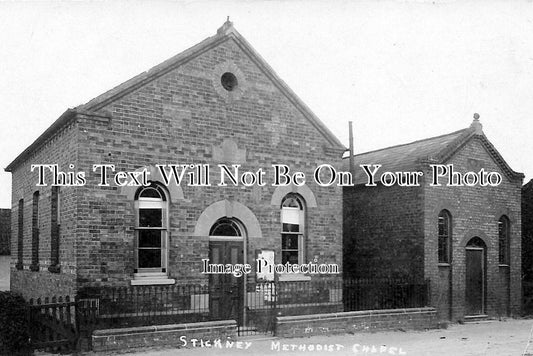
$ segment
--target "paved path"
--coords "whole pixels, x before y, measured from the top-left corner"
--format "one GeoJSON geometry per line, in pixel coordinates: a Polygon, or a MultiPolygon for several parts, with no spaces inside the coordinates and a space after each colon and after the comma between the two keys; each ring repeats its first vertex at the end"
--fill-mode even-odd
{"type": "MultiPolygon", "coordinates": [[[[224,343],[209,348],[200,346],[192,347],[190,339],[186,348],[172,349],[149,349],[120,353],[127,355],[166,356],[205,355],[211,356],[222,355],[356,355],[419,355],[423,356],[466,355],[516,356],[523,355],[530,336],[533,325],[533,319],[522,319],[520,320],[495,321],[476,324],[452,325],[447,329],[424,331],[401,331],[372,333],[352,335],[328,336],[292,339],[278,339],[260,340],[249,338],[241,338],[241,344],[228,345],[224,343]]],[[[527,351],[533,355],[533,344],[527,351]]],[[[95,353],[89,355],[104,355],[95,353]]]]}

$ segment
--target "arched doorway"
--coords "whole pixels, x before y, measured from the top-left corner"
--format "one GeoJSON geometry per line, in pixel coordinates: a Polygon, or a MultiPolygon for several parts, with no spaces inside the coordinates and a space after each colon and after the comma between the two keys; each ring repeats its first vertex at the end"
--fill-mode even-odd
{"type": "Polygon", "coordinates": [[[466,271],[465,292],[465,315],[481,315],[485,313],[486,287],[486,244],[480,237],[472,237],[465,246],[466,271]]]}
{"type": "MultiPolygon", "coordinates": [[[[224,217],[217,220],[212,226],[209,232],[209,258],[210,264],[223,265],[221,266],[240,264],[244,264],[244,244],[246,232],[243,224],[235,218],[224,217]]],[[[210,303],[210,309],[212,317],[216,319],[233,319],[240,323],[242,318],[242,314],[244,298],[244,282],[245,276],[237,277],[232,274],[219,273],[209,275],[210,303]]]]}

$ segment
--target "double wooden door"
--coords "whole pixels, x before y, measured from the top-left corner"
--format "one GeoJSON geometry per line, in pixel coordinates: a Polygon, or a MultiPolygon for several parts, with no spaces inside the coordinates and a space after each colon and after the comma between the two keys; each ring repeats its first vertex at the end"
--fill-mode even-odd
{"type": "MultiPolygon", "coordinates": [[[[236,277],[232,274],[211,274],[209,282],[210,296],[210,311],[213,318],[221,320],[237,320],[238,323],[242,318],[244,296],[243,289],[245,276],[236,277]]],[[[239,241],[210,241],[209,248],[209,255],[210,263],[215,264],[230,264],[234,265],[243,263],[243,240],[239,241]]]]}

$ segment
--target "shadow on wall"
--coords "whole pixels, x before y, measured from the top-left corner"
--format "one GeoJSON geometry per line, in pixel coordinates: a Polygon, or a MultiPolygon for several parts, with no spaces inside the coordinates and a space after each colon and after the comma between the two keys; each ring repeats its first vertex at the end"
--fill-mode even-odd
{"type": "Polygon", "coordinates": [[[0,255],[0,291],[8,291],[10,288],[10,262],[11,256],[7,255],[0,255]]]}

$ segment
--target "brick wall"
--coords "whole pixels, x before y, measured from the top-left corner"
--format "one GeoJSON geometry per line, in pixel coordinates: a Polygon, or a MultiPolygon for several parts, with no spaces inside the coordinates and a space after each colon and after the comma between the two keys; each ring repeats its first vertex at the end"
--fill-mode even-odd
{"type": "MultiPolygon", "coordinates": [[[[521,181],[510,180],[499,166],[489,154],[479,138],[474,137],[445,164],[454,164],[454,170],[459,172],[476,171],[483,167],[487,172],[493,171],[498,172],[503,176],[503,181],[498,187],[465,187],[429,187],[427,179],[425,183],[424,228],[426,237],[425,254],[425,275],[432,280],[432,305],[438,308],[440,317],[447,319],[450,315],[450,304],[452,320],[463,318],[465,311],[465,246],[472,237],[477,236],[483,239],[487,245],[486,258],[486,291],[485,312],[491,316],[506,316],[510,313],[516,315],[520,312],[521,279],[521,232],[520,193],[521,181]],[[452,262],[450,266],[439,265],[437,251],[437,217],[442,208],[448,210],[452,217],[452,262]],[[503,214],[510,218],[510,266],[499,266],[498,243],[498,221],[503,214]]],[[[430,175],[429,170],[425,174],[426,178],[430,175]]]]}
{"type": "Polygon", "coordinates": [[[521,203],[522,225],[522,269],[524,277],[524,281],[533,282],[533,180],[531,180],[522,187],[522,199],[521,203]]]}
{"type": "Polygon", "coordinates": [[[523,311],[525,314],[529,314],[533,313],[533,179],[522,187],[522,200],[521,204],[522,224],[522,255],[523,295],[523,311]]]}
{"type": "Polygon", "coordinates": [[[11,228],[11,209],[0,209],[0,255],[10,255],[11,228]]]}
{"type": "Polygon", "coordinates": [[[235,321],[214,321],[208,322],[139,327],[118,329],[99,330],[93,331],[92,340],[92,350],[95,352],[104,352],[134,348],[152,347],[156,346],[165,347],[185,347],[190,348],[211,347],[215,349],[219,348],[231,348],[230,345],[236,349],[242,348],[243,341],[237,345],[235,340],[237,327],[235,321]]]}
{"type": "Polygon", "coordinates": [[[58,164],[61,171],[75,171],[79,169],[77,158],[77,152],[78,128],[75,122],[71,122],[58,131],[25,160],[15,167],[12,173],[11,260],[11,290],[22,293],[25,297],[41,297],[55,295],[64,295],[75,290],[75,273],[76,269],[75,248],[77,212],[75,202],[78,192],[76,187],[60,187],[61,201],[60,211],[61,217],[59,253],[60,273],[53,273],[48,270],[52,263],[51,252],[51,173],[46,169],[47,186],[37,186],[38,180],[37,171],[31,172],[31,164],[58,164]],[[35,191],[39,191],[38,227],[39,231],[38,266],[36,271],[29,270],[32,260],[32,198],[35,191]],[[22,263],[17,267],[19,256],[19,202],[23,198],[22,263]],[[70,164],[74,165],[74,169],[69,169],[70,164]]]}
{"type": "Polygon", "coordinates": [[[366,332],[374,332],[384,330],[412,329],[419,330],[437,328],[437,323],[436,312],[434,308],[414,308],[410,309],[397,309],[349,312],[295,316],[276,317],[276,336],[281,337],[300,337],[320,335],[325,335],[366,332]]]}
{"type": "MultiPolygon", "coordinates": [[[[182,186],[184,199],[172,204],[169,209],[170,227],[169,275],[183,283],[206,281],[200,273],[201,259],[208,257],[208,236],[194,236],[195,225],[202,212],[211,204],[225,199],[238,201],[250,209],[260,222],[262,239],[249,238],[247,249],[250,262],[257,248],[275,249],[277,262],[281,262],[280,208],[269,204],[275,189],[271,185],[272,163],[286,163],[294,170],[304,171],[310,181],[315,167],[325,162],[334,164],[340,162],[338,153],[326,153],[323,147],[329,145],[324,138],[232,40],[228,40],[187,63],[101,109],[113,117],[109,124],[86,120],[79,121],[82,131],[80,161],[81,167],[88,167],[94,163],[115,163],[120,170],[134,170],[143,166],[172,163],[211,164],[211,182],[218,182],[220,173],[215,170],[218,163],[233,163],[231,158],[222,162],[213,152],[227,139],[231,139],[243,153],[242,170],[256,170],[262,167],[267,173],[265,187],[196,187],[182,186]],[[238,67],[242,76],[239,80],[245,82],[245,91],[240,100],[228,102],[217,93],[220,78],[212,78],[217,66],[229,62],[238,67]]],[[[87,248],[77,250],[79,284],[103,285],[108,284],[129,284],[133,271],[134,212],[132,202],[125,199],[116,188],[103,189],[90,179],[82,191],[79,226],[81,232],[78,242],[87,248]]],[[[317,257],[318,261],[341,264],[341,224],[342,218],[341,191],[336,187],[322,188],[310,182],[310,188],[316,196],[318,207],[307,209],[307,260],[317,257]]]]}
{"type": "Polygon", "coordinates": [[[385,187],[381,185],[370,187],[361,185],[354,187],[344,188],[344,207],[345,211],[344,230],[344,252],[345,276],[358,278],[381,277],[406,277],[423,279],[424,253],[423,227],[421,217],[423,213],[422,188],[418,187],[385,187]]]}

